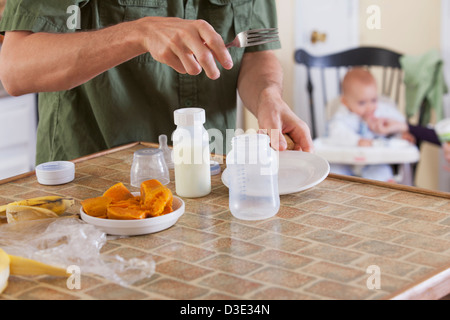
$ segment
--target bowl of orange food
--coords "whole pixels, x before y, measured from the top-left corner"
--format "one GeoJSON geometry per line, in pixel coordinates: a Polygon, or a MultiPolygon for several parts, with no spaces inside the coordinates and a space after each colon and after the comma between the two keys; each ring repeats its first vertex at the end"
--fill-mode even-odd
{"type": "Polygon", "coordinates": [[[110,235],[131,236],[148,234],[158,232],[164,230],[173,226],[184,213],[185,209],[185,202],[180,198],[173,195],[170,189],[163,185],[157,180],[150,180],[142,182],[139,192],[130,192],[123,183],[118,183],[109,188],[102,196],[88,199],[81,201],[80,215],[82,220],[97,227],[104,232],[110,235]]]}

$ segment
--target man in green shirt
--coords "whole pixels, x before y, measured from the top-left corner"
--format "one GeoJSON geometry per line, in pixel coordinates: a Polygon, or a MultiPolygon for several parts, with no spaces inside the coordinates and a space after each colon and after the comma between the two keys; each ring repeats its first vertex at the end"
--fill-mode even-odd
{"type": "Polygon", "coordinates": [[[280,129],[280,134],[271,142],[282,151],[286,148],[286,142],[281,133],[289,134],[296,144],[296,149],[307,151],[312,150],[312,142],[307,125],[296,116],[282,99],[282,73],[280,65],[271,50],[280,47],[278,42],[251,47],[226,49],[225,44],[231,41],[237,33],[245,30],[276,27],[276,8],[274,0],[8,0],[0,25],[0,32],[6,32],[0,56],[0,78],[11,95],[39,92],[39,120],[36,164],[54,160],[68,160],[134,141],[157,141],[160,134],[171,135],[174,129],[173,111],[180,108],[197,106],[206,109],[207,121],[205,127],[219,129],[225,137],[226,129],[235,129],[237,88],[246,107],[257,117],[260,129],[280,129]]]}

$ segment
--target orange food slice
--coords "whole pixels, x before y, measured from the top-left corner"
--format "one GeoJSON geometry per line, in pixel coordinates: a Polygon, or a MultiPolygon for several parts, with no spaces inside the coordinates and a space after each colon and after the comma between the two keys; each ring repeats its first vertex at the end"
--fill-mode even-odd
{"type": "Polygon", "coordinates": [[[109,188],[102,196],[81,201],[82,206],[85,213],[91,216],[99,218],[119,220],[131,220],[144,219],[164,215],[173,212],[173,195],[170,189],[163,185],[157,180],[149,180],[141,183],[141,192],[139,196],[135,196],[127,189],[123,183],[118,183],[109,188]]]}
{"type": "Polygon", "coordinates": [[[130,191],[126,188],[124,184],[120,182],[114,185],[107,190],[103,195],[104,197],[108,197],[109,198],[114,202],[125,200],[129,199],[134,197],[130,191]]]}
{"type": "Polygon", "coordinates": [[[173,199],[173,195],[170,189],[161,184],[158,180],[150,180],[142,182],[140,190],[141,192],[141,208],[149,211],[150,216],[158,216],[162,214],[167,211],[171,210],[173,199]]]}
{"type": "Polygon", "coordinates": [[[131,208],[140,208],[140,197],[134,197],[129,199],[113,202],[111,202],[110,206],[126,208],[130,207],[131,208]]]}
{"type": "Polygon", "coordinates": [[[100,218],[108,216],[107,215],[107,208],[110,203],[111,203],[111,199],[107,197],[102,196],[100,197],[91,198],[81,201],[81,204],[83,209],[86,214],[91,216],[100,218]]]}
{"type": "Polygon", "coordinates": [[[121,220],[136,220],[145,219],[147,216],[147,212],[144,210],[137,208],[126,208],[111,206],[109,206],[107,210],[107,215],[108,219],[121,220]]]}

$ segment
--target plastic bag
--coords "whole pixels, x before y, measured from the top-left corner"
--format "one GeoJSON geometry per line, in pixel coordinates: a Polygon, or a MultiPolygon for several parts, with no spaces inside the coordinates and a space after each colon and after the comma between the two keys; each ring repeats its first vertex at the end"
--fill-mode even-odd
{"type": "Polygon", "coordinates": [[[130,285],[140,280],[151,277],[155,270],[155,263],[150,255],[127,260],[118,255],[101,254],[100,250],[106,244],[107,238],[105,233],[77,218],[67,217],[18,222],[0,225],[0,247],[9,254],[20,256],[63,268],[78,266],[82,274],[95,274],[124,286],[130,285]]]}

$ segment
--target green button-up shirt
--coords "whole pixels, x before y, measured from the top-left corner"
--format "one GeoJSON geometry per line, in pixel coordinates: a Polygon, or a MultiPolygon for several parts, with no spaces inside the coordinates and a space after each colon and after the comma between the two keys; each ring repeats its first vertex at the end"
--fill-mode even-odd
{"type": "MultiPolygon", "coordinates": [[[[84,84],[71,90],[39,94],[39,119],[36,164],[48,161],[71,159],[135,141],[158,141],[158,135],[165,134],[170,137],[174,130],[173,113],[178,108],[198,106],[205,109],[207,117],[206,129],[219,129],[225,138],[225,130],[235,128],[236,114],[236,91],[241,59],[246,52],[280,48],[278,42],[254,47],[229,49],[235,66],[230,71],[218,66],[222,76],[217,80],[211,80],[203,72],[197,76],[179,74],[171,68],[154,60],[148,52],[107,71],[84,84]]],[[[36,32],[67,33],[98,29],[147,16],[167,16],[188,19],[202,19],[208,21],[223,38],[226,43],[232,40],[238,32],[250,29],[276,27],[276,8],[274,0],[9,0],[0,24],[0,31],[26,30],[36,32]],[[79,18],[71,6],[80,9],[79,18]]]]}

